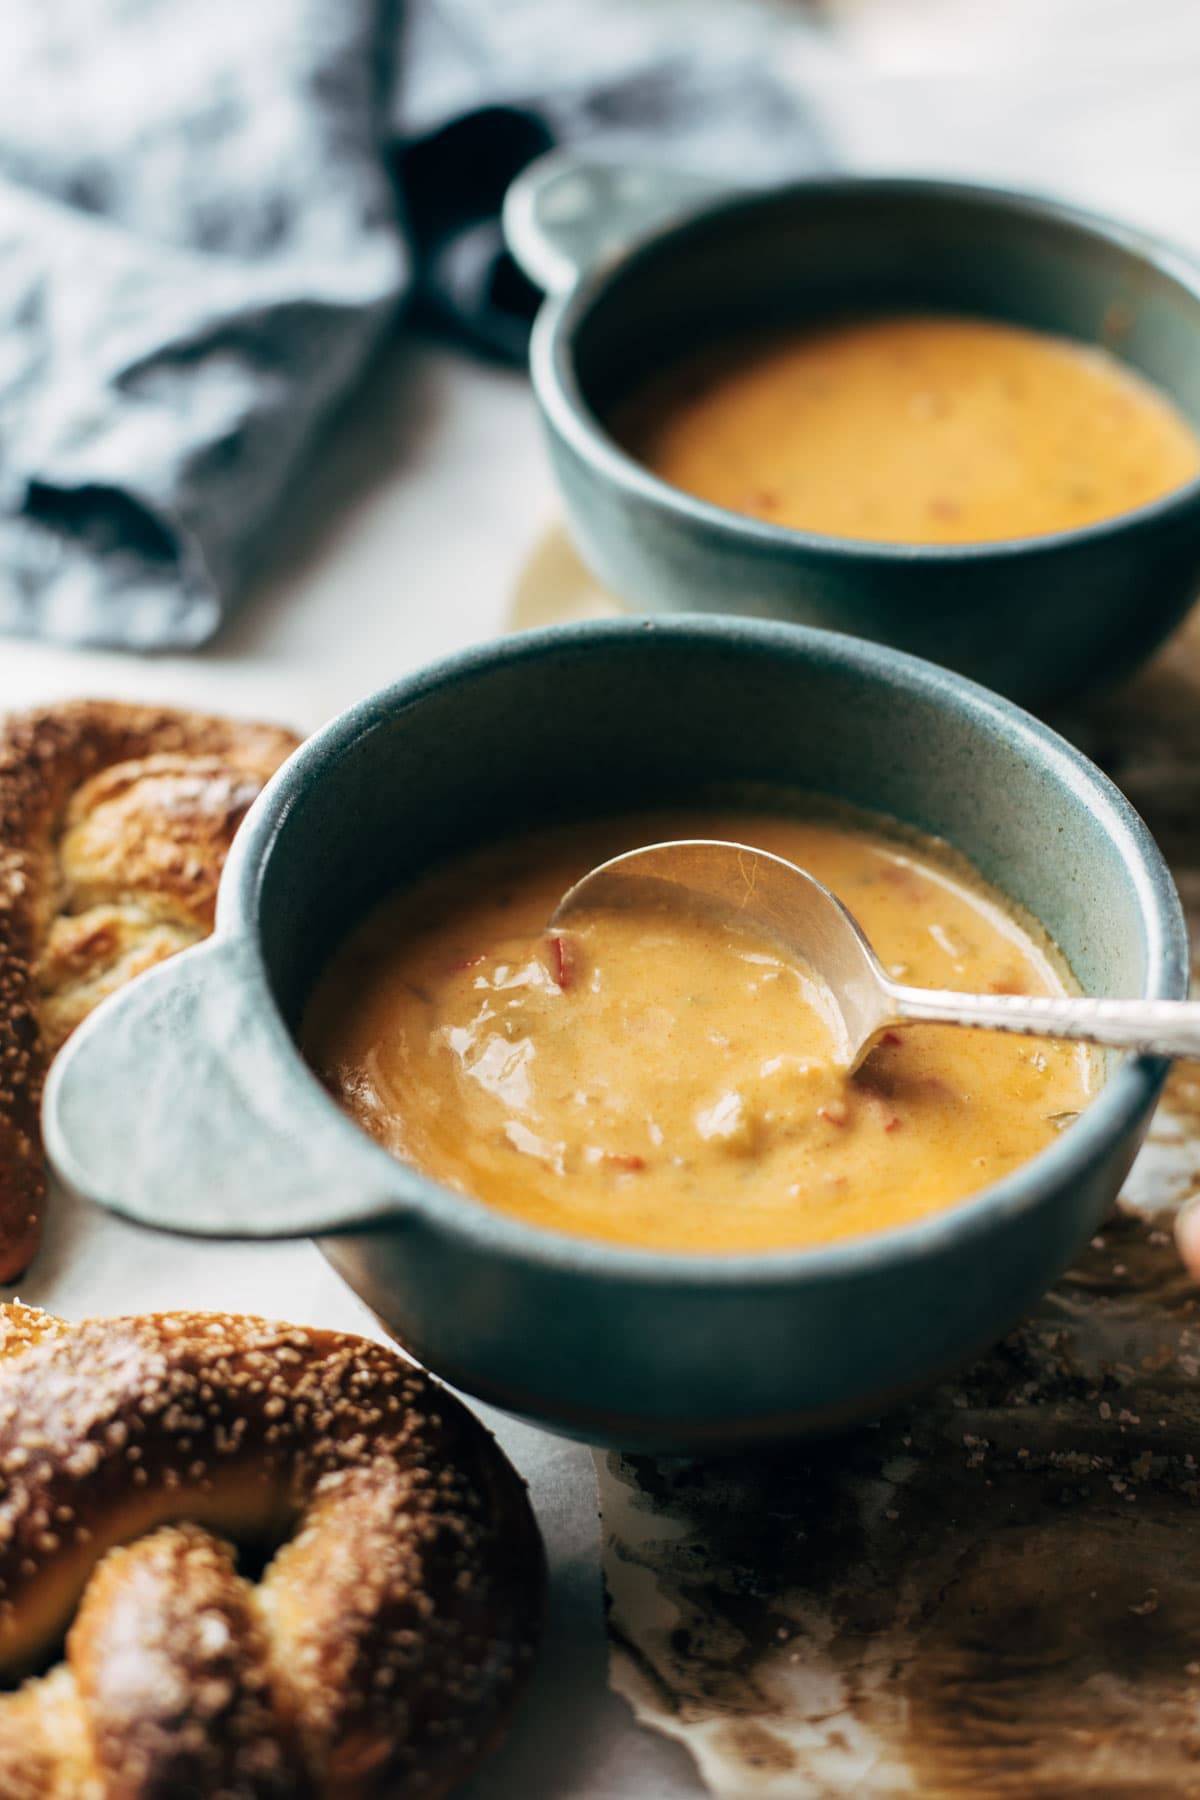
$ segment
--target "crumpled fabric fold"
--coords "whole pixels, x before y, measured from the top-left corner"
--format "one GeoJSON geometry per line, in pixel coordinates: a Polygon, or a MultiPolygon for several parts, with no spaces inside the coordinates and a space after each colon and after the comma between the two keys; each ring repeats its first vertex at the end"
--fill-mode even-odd
{"type": "Polygon", "coordinates": [[[403,12],[385,0],[41,0],[36,8],[8,8],[0,34],[0,631],[142,651],[190,649],[209,641],[236,603],[285,513],[290,484],[385,335],[415,311],[493,356],[520,358],[536,297],[505,256],[497,222],[504,187],[534,155],[565,140],[744,169],[747,177],[796,173],[820,160],[819,141],[801,99],[767,71],[753,4],[696,5],[680,51],[681,13],[667,2],[676,35],[617,0],[417,0],[403,12]]]}

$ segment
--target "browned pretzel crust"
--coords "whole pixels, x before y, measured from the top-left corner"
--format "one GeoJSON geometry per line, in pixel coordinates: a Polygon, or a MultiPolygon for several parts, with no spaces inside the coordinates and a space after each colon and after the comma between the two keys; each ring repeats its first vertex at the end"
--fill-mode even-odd
{"type": "Polygon", "coordinates": [[[231,839],[251,801],[298,740],[282,728],[159,708],[100,701],[78,701],[11,716],[0,725],[0,1281],[13,1280],[27,1265],[38,1246],[45,1179],[38,1114],[48,1059],[97,1002],[137,973],[205,936],[211,930],[217,883],[231,839]]]}
{"type": "Polygon", "coordinates": [[[388,1349],[359,1337],[222,1314],[162,1314],[65,1324],[25,1308],[0,1307],[0,1680],[42,1663],[66,1635],[65,1661],[0,1700],[0,1800],[173,1800],[184,1795],[263,1800],[437,1800],[468,1772],[503,1729],[532,1663],[544,1598],[541,1539],[522,1483],[488,1433],[450,1394],[388,1349]],[[239,1566],[229,1536],[269,1557],[259,1580],[239,1566]]]}

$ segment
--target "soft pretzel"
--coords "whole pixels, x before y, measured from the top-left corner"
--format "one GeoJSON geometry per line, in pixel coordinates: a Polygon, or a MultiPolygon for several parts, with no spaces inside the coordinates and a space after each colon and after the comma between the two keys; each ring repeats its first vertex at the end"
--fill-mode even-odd
{"type": "Polygon", "coordinates": [[[0,1324],[0,1672],[11,1677],[43,1664],[67,1632],[64,1662],[0,1700],[0,1800],[274,1800],[281,1796],[358,1800],[443,1795],[497,1737],[531,1662],[545,1586],[540,1538],[521,1482],[489,1435],[454,1398],[390,1351],[362,1338],[219,1314],[164,1314],[65,1324],[23,1307],[1,1307],[0,1324]],[[259,1581],[248,1579],[228,1538],[269,1558],[259,1581]]]}
{"type": "Polygon", "coordinates": [[[254,797],[298,740],[280,728],[143,706],[81,701],[12,716],[0,726],[0,1281],[12,1280],[26,1267],[37,1246],[45,1181],[37,1111],[48,1060],[83,1017],[108,993],[148,967],[208,934],[212,925],[217,883],[232,836],[254,797]]]}

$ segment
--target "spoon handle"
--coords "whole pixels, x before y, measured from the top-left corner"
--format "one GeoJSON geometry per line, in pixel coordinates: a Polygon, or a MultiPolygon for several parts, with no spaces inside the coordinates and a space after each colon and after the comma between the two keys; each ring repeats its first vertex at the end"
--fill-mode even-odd
{"type": "Polygon", "coordinates": [[[945,990],[925,990],[888,983],[888,994],[898,1020],[932,1022],[996,1029],[1029,1035],[1074,1040],[1149,1054],[1200,1059],[1200,1002],[1001,995],[967,995],[945,990]]]}

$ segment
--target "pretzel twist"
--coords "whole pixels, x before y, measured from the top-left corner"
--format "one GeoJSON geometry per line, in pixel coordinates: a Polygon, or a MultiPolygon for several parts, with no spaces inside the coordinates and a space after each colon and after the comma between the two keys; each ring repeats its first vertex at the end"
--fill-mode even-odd
{"type": "Polygon", "coordinates": [[[497,1736],[531,1662],[545,1586],[541,1542],[522,1484],[488,1434],[456,1400],[389,1350],[361,1338],[220,1314],[171,1314],[89,1321],[76,1328],[18,1306],[0,1308],[0,1665],[10,1677],[43,1662],[66,1633],[65,1662],[0,1699],[0,1800],[263,1800],[443,1795],[497,1736]],[[228,1538],[269,1558],[259,1581],[248,1579],[228,1538]]]}
{"type": "Polygon", "coordinates": [[[87,1012],[124,981],[210,932],[218,880],[233,834],[254,797],[298,740],[283,729],[173,710],[108,702],[82,701],[11,716],[0,729],[0,1281],[12,1280],[27,1266],[37,1248],[45,1183],[38,1114],[44,1076],[51,1056],[87,1012]]]}

